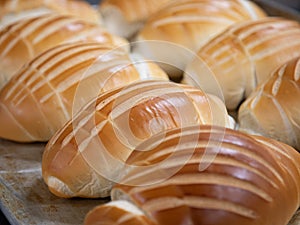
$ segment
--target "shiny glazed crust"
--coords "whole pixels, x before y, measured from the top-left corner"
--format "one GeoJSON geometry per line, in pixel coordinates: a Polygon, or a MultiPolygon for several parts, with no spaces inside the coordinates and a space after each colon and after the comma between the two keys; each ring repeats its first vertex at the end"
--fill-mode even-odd
{"type": "Polygon", "coordinates": [[[1,11],[0,20],[1,24],[8,24],[19,19],[23,19],[27,17],[31,16],[35,14],[46,13],[58,13],[60,14],[74,16],[90,22],[97,23],[101,23],[101,18],[99,13],[90,5],[87,2],[78,0],[1,0],[0,7],[0,13],[1,11]]]}
{"type": "Polygon", "coordinates": [[[222,90],[227,108],[234,111],[244,99],[260,84],[268,79],[273,71],[283,64],[295,57],[300,56],[300,25],[298,22],[280,18],[269,17],[253,21],[240,23],[232,26],[213,39],[203,47],[199,49],[197,55],[200,58],[196,58],[187,66],[186,73],[190,75],[185,76],[183,83],[192,84],[196,82],[203,90],[209,93],[216,93],[215,87],[208,78],[213,77],[218,81],[222,90]],[[211,70],[210,74],[205,71],[211,70]]]}
{"type": "Polygon", "coordinates": [[[210,224],[227,225],[280,225],[287,224],[300,205],[300,154],[289,146],[271,139],[255,136],[250,136],[237,131],[220,127],[202,126],[195,126],[184,129],[176,129],[154,136],[137,147],[128,158],[127,163],[128,167],[126,176],[112,189],[112,200],[125,199],[132,202],[147,214],[153,220],[162,225],[174,225],[186,223],[202,225],[210,224]]]}
{"type": "MultiPolygon", "coordinates": [[[[243,21],[251,20],[255,20],[266,16],[263,10],[250,1],[238,0],[181,0],[172,2],[147,20],[144,26],[137,35],[136,40],[142,42],[136,45],[134,51],[144,54],[145,56],[160,60],[164,63],[168,63],[184,71],[186,65],[193,57],[195,52],[203,45],[212,38],[233,24],[243,21]],[[166,46],[161,46],[157,49],[152,46],[152,42],[146,42],[151,40],[167,42],[166,46]],[[174,44],[178,46],[178,50],[169,49],[169,44],[174,44]],[[180,48],[186,51],[182,53],[180,48]]],[[[166,66],[167,73],[172,77],[175,78],[183,74],[182,73],[166,66]]]]}
{"type": "Polygon", "coordinates": [[[43,177],[51,192],[62,197],[102,197],[109,196],[110,190],[113,183],[119,180],[126,159],[133,149],[140,143],[155,134],[172,128],[189,126],[195,124],[216,124],[222,126],[230,126],[230,122],[224,105],[221,101],[198,90],[191,87],[173,83],[168,81],[161,81],[150,80],[137,82],[127,86],[107,92],[93,100],[81,110],[79,114],[70,121],[51,138],[45,149],[42,162],[43,177]]]}
{"type": "Polygon", "coordinates": [[[120,200],[121,201],[116,201],[112,202],[102,205],[96,207],[89,212],[86,216],[84,221],[84,225],[156,225],[147,218],[145,214],[129,202],[120,200]]]}
{"type": "Polygon", "coordinates": [[[105,29],[95,24],[87,22],[77,18],[63,15],[43,15],[33,18],[27,19],[11,24],[0,31],[0,69],[1,67],[0,76],[0,88],[2,88],[17,71],[26,63],[42,52],[47,50],[60,44],[81,41],[94,41],[105,44],[115,45],[116,46],[129,44],[126,40],[108,33],[105,29]]]}
{"type": "Polygon", "coordinates": [[[232,24],[240,21],[256,19],[267,16],[258,6],[251,2],[246,1],[226,0],[179,0],[172,3],[147,20],[147,21],[144,27],[139,33],[138,40],[161,40],[170,41],[184,46],[190,49],[196,50],[199,48],[200,44],[219,33],[232,24]]]}
{"type": "Polygon", "coordinates": [[[48,141],[57,130],[59,129],[88,102],[95,97],[103,92],[131,83],[138,80],[154,78],[168,80],[167,76],[157,65],[141,60],[133,60],[124,48],[115,48],[115,46],[93,42],[77,42],[57,46],[43,53],[27,64],[7,83],[0,93],[0,122],[2,125],[0,128],[0,137],[11,140],[25,142],[44,141],[48,141]]]}

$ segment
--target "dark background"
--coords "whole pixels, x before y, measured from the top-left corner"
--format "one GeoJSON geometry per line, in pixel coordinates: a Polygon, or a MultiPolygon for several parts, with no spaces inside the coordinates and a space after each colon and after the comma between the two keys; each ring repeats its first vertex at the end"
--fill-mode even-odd
{"type": "Polygon", "coordinates": [[[300,10],[300,1],[298,0],[275,0],[273,1],[278,2],[286,5],[296,9],[299,10],[300,10]]]}
{"type": "Polygon", "coordinates": [[[3,225],[9,225],[9,224],[2,212],[1,210],[0,213],[0,224],[3,225]]]}
{"type": "Polygon", "coordinates": [[[99,0],[88,0],[88,2],[90,2],[92,4],[97,4],[101,1],[99,0]]]}
{"type": "MultiPolygon", "coordinates": [[[[288,6],[295,9],[300,10],[300,0],[266,0],[269,2],[280,3],[284,5],[288,6]]],[[[86,0],[92,4],[98,4],[102,1],[100,0],[86,0]]],[[[267,1],[265,0],[260,0],[262,1],[267,1]]],[[[259,1],[259,0],[257,1],[258,3],[259,1]]]]}
{"type": "MultiPolygon", "coordinates": [[[[300,10],[300,0],[270,0],[271,3],[272,1],[281,3],[296,9],[300,10]]],[[[88,0],[88,2],[90,2],[92,4],[97,4],[102,0],[88,0]]]]}

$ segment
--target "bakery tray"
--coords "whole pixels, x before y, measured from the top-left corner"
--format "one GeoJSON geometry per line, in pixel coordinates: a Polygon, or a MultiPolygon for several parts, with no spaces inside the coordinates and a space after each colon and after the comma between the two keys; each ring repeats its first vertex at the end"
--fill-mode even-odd
{"type": "Polygon", "coordinates": [[[83,224],[84,217],[89,210],[99,204],[109,201],[109,199],[65,199],[59,198],[50,193],[41,176],[41,158],[45,144],[18,144],[11,142],[0,140],[0,207],[4,214],[12,225],[75,225],[83,224]]]}
{"type": "MultiPolygon", "coordinates": [[[[97,205],[102,204],[109,201],[109,199],[65,199],[59,198],[51,194],[42,179],[41,172],[41,159],[45,144],[41,143],[29,144],[20,144],[0,139],[0,208],[8,220],[11,225],[82,225],[85,216],[88,211],[97,205]]],[[[265,9],[268,14],[274,16],[279,16],[300,21],[300,15],[298,11],[285,6],[277,1],[267,0],[255,0],[255,2],[265,9]]],[[[300,225],[300,209],[290,221],[289,225],[300,225]]]]}

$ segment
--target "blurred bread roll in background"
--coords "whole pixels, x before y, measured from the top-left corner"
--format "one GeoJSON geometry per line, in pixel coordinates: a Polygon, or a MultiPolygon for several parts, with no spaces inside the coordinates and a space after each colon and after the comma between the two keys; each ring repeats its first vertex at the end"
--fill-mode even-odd
{"type": "Polygon", "coordinates": [[[74,16],[90,22],[97,23],[97,24],[101,23],[101,17],[97,10],[93,8],[90,4],[85,1],[77,0],[1,0],[0,5],[0,28],[8,24],[16,21],[46,14],[52,14],[56,13],[66,15],[74,16]]]}
{"type": "Polygon", "coordinates": [[[239,125],[239,129],[246,132],[258,134],[272,138],[286,143],[294,147],[300,152],[300,79],[300,58],[297,57],[284,64],[279,68],[272,72],[268,80],[257,87],[240,107],[238,115],[239,125]]]}
{"type": "Polygon", "coordinates": [[[162,79],[169,80],[164,71],[154,64],[146,61],[141,57],[132,58],[124,48],[115,48],[115,46],[97,43],[98,42],[77,42],[57,46],[41,54],[25,65],[4,87],[0,93],[0,122],[2,125],[0,128],[0,137],[11,140],[23,142],[48,141],[56,131],[60,128],[89,101],[98,95],[104,92],[115,88],[120,87],[135,81],[145,79],[162,79]]]}
{"type": "Polygon", "coordinates": [[[199,87],[204,91],[208,93],[212,93],[220,97],[219,92],[224,96],[226,107],[230,110],[236,110],[239,106],[250,94],[257,86],[268,79],[276,68],[295,57],[300,56],[300,24],[295,21],[282,18],[267,17],[258,20],[243,22],[233,25],[203,46],[198,51],[197,56],[190,62],[185,71],[185,75],[182,82],[199,87]]]}
{"type": "Polygon", "coordinates": [[[289,146],[271,139],[255,136],[246,135],[241,132],[221,127],[208,126],[204,125],[170,130],[163,134],[156,134],[138,146],[127,159],[126,163],[131,166],[124,177],[113,187],[111,195],[112,200],[125,200],[134,204],[158,225],[205,224],[232,225],[280,225],[287,224],[300,205],[300,155],[296,150],[289,146]]]}
{"type": "Polygon", "coordinates": [[[240,21],[253,20],[266,16],[265,12],[253,2],[245,0],[176,0],[149,18],[142,29],[140,30],[135,39],[138,42],[133,45],[133,50],[144,55],[146,57],[162,63],[163,67],[167,72],[171,78],[177,78],[181,76],[186,65],[194,56],[196,51],[205,43],[210,39],[224,30],[229,26],[240,21]]]}
{"type": "Polygon", "coordinates": [[[221,100],[211,95],[207,95],[202,91],[192,87],[161,80],[150,80],[136,82],[121,88],[108,91],[94,99],[89,103],[71,120],[50,139],[44,151],[42,163],[42,172],[44,180],[52,193],[58,196],[67,198],[74,197],[86,197],[93,198],[109,196],[112,185],[120,178],[125,161],[135,147],[140,143],[155,134],[172,128],[189,126],[197,124],[212,124],[229,127],[233,125],[221,100]]]}
{"type": "Polygon", "coordinates": [[[99,9],[101,14],[103,18],[103,22],[107,29],[114,34],[130,39],[139,29],[143,27],[145,21],[153,14],[158,11],[165,6],[170,2],[175,0],[112,0],[102,0],[99,5],[99,9]]]}
{"type": "Polygon", "coordinates": [[[95,24],[84,21],[75,17],[60,15],[57,14],[53,15],[48,14],[28,19],[24,19],[15,23],[11,24],[0,30],[0,89],[4,86],[17,71],[27,62],[39,54],[57,45],[70,42],[85,41],[95,41],[106,44],[117,46],[122,45],[129,49],[128,43],[125,39],[111,34],[102,27],[95,24]]]}

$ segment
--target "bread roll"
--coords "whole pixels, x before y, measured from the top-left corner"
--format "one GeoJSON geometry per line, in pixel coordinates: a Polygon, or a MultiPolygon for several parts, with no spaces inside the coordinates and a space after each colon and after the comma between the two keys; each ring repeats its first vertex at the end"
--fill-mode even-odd
{"type": "Polygon", "coordinates": [[[86,216],[84,221],[84,225],[156,225],[148,219],[144,213],[135,206],[129,202],[120,200],[121,201],[116,201],[110,202],[106,204],[98,206],[91,210],[86,216]]]}
{"type": "Polygon", "coordinates": [[[134,45],[133,50],[144,55],[149,58],[162,62],[166,71],[174,79],[181,75],[187,63],[192,59],[199,47],[208,41],[208,40],[224,30],[230,25],[241,21],[258,19],[266,16],[263,10],[250,1],[244,0],[178,0],[170,4],[148,19],[145,25],[138,34],[136,40],[139,42],[134,45]]]}
{"type": "Polygon", "coordinates": [[[0,5],[0,27],[4,26],[15,21],[35,16],[52,13],[56,13],[73,16],[89,21],[89,22],[100,23],[101,19],[100,14],[90,5],[86,1],[70,0],[1,0],[0,5]]]}
{"type": "Polygon", "coordinates": [[[126,162],[131,168],[125,177],[112,189],[112,200],[119,200],[124,199],[133,203],[159,225],[195,224],[200,225],[216,224],[221,225],[286,225],[300,205],[300,154],[289,146],[271,139],[260,137],[252,137],[237,131],[220,127],[202,126],[195,126],[184,129],[175,129],[152,137],[140,145],[131,154],[126,162]]]}
{"type": "Polygon", "coordinates": [[[213,39],[199,50],[196,57],[187,67],[183,83],[192,85],[196,85],[208,93],[213,93],[217,95],[219,88],[214,84],[217,80],[224,96],[226,105],[229,110],[236,110],[239,105],[255,88],[258,85],[265,81],[270,76],[272,71],[279,67],[279,66],[295,57],[300,56],[300,25],[298,22],[280,18],[274,18],[270,17],[252,21],[244,22],[234,25],[213,39]]]}
{"type": "Polygon", "coordinates": [[[132,0],[128,1],[120,0],[102,0],[99,5],[100,12],[103,18],[103,23],[105,24],[109,31],[117,35],[127,38],[131,38],[143,25],[146,19],[163,7],[169,2],[174,0],[132,0]]]}
{"type": "Polygon", "coordinates": [[[93,98],[103,92],[128,84],[137,80],[154,78],[168,80],[167,75],[155,64],[130,58],[127,51],[122,48],[114,48],[114,46],[105,45],[94,42],[81,42],[77,43],[71,43],[57,46],[43,53],[27,64],[7,83],[0,93],[0,133],[0,137],[21,142],[48,141],[55,132],[59,129],[78,112],[80,108],[93,98]]]}
{"type": "Polygon", "coordinates": [[[300,150],[300,83],[300,58],[295,58],[284,64],[279,68],[272,72],[269,79],[265,82],[257,87],[255,90],[240,107],[238,117],[240,130],[246,131],[246,132],[259,134],[279,140],[288,144],[300,150]]]}
{"type": "Polygon", "coordinates": [[[129,43],[124,39],[109,33],[103,28],[95,24],[86,22],[74,17],[59,15],[43,15],[36,17],[22,20],[5,27],[4,29],[0,30],[0,80],[0,90],[8,80],[27,62],[44,51],[50,48],[63,43],[81,41],[96,41],[100,43],[115,45],[127,45],[129,43]]]}
{"type": "Polygon", "coordinates": [[[139,143],[157,133],[176,127],[183,127],[198,124],[216,124],[222,126],[231,126],[224,104],[220,100],[197,89],[167,81],[161,81],[150,80],[137,82],[121,88],[106,92],[90,102],[70,121],[51,138],[44,151],[42,162],[42,171],[43,177],[51,192],[60,197],[108,197],[113,183],[118,180],[124,163],[130,153],[139,143]]]}

